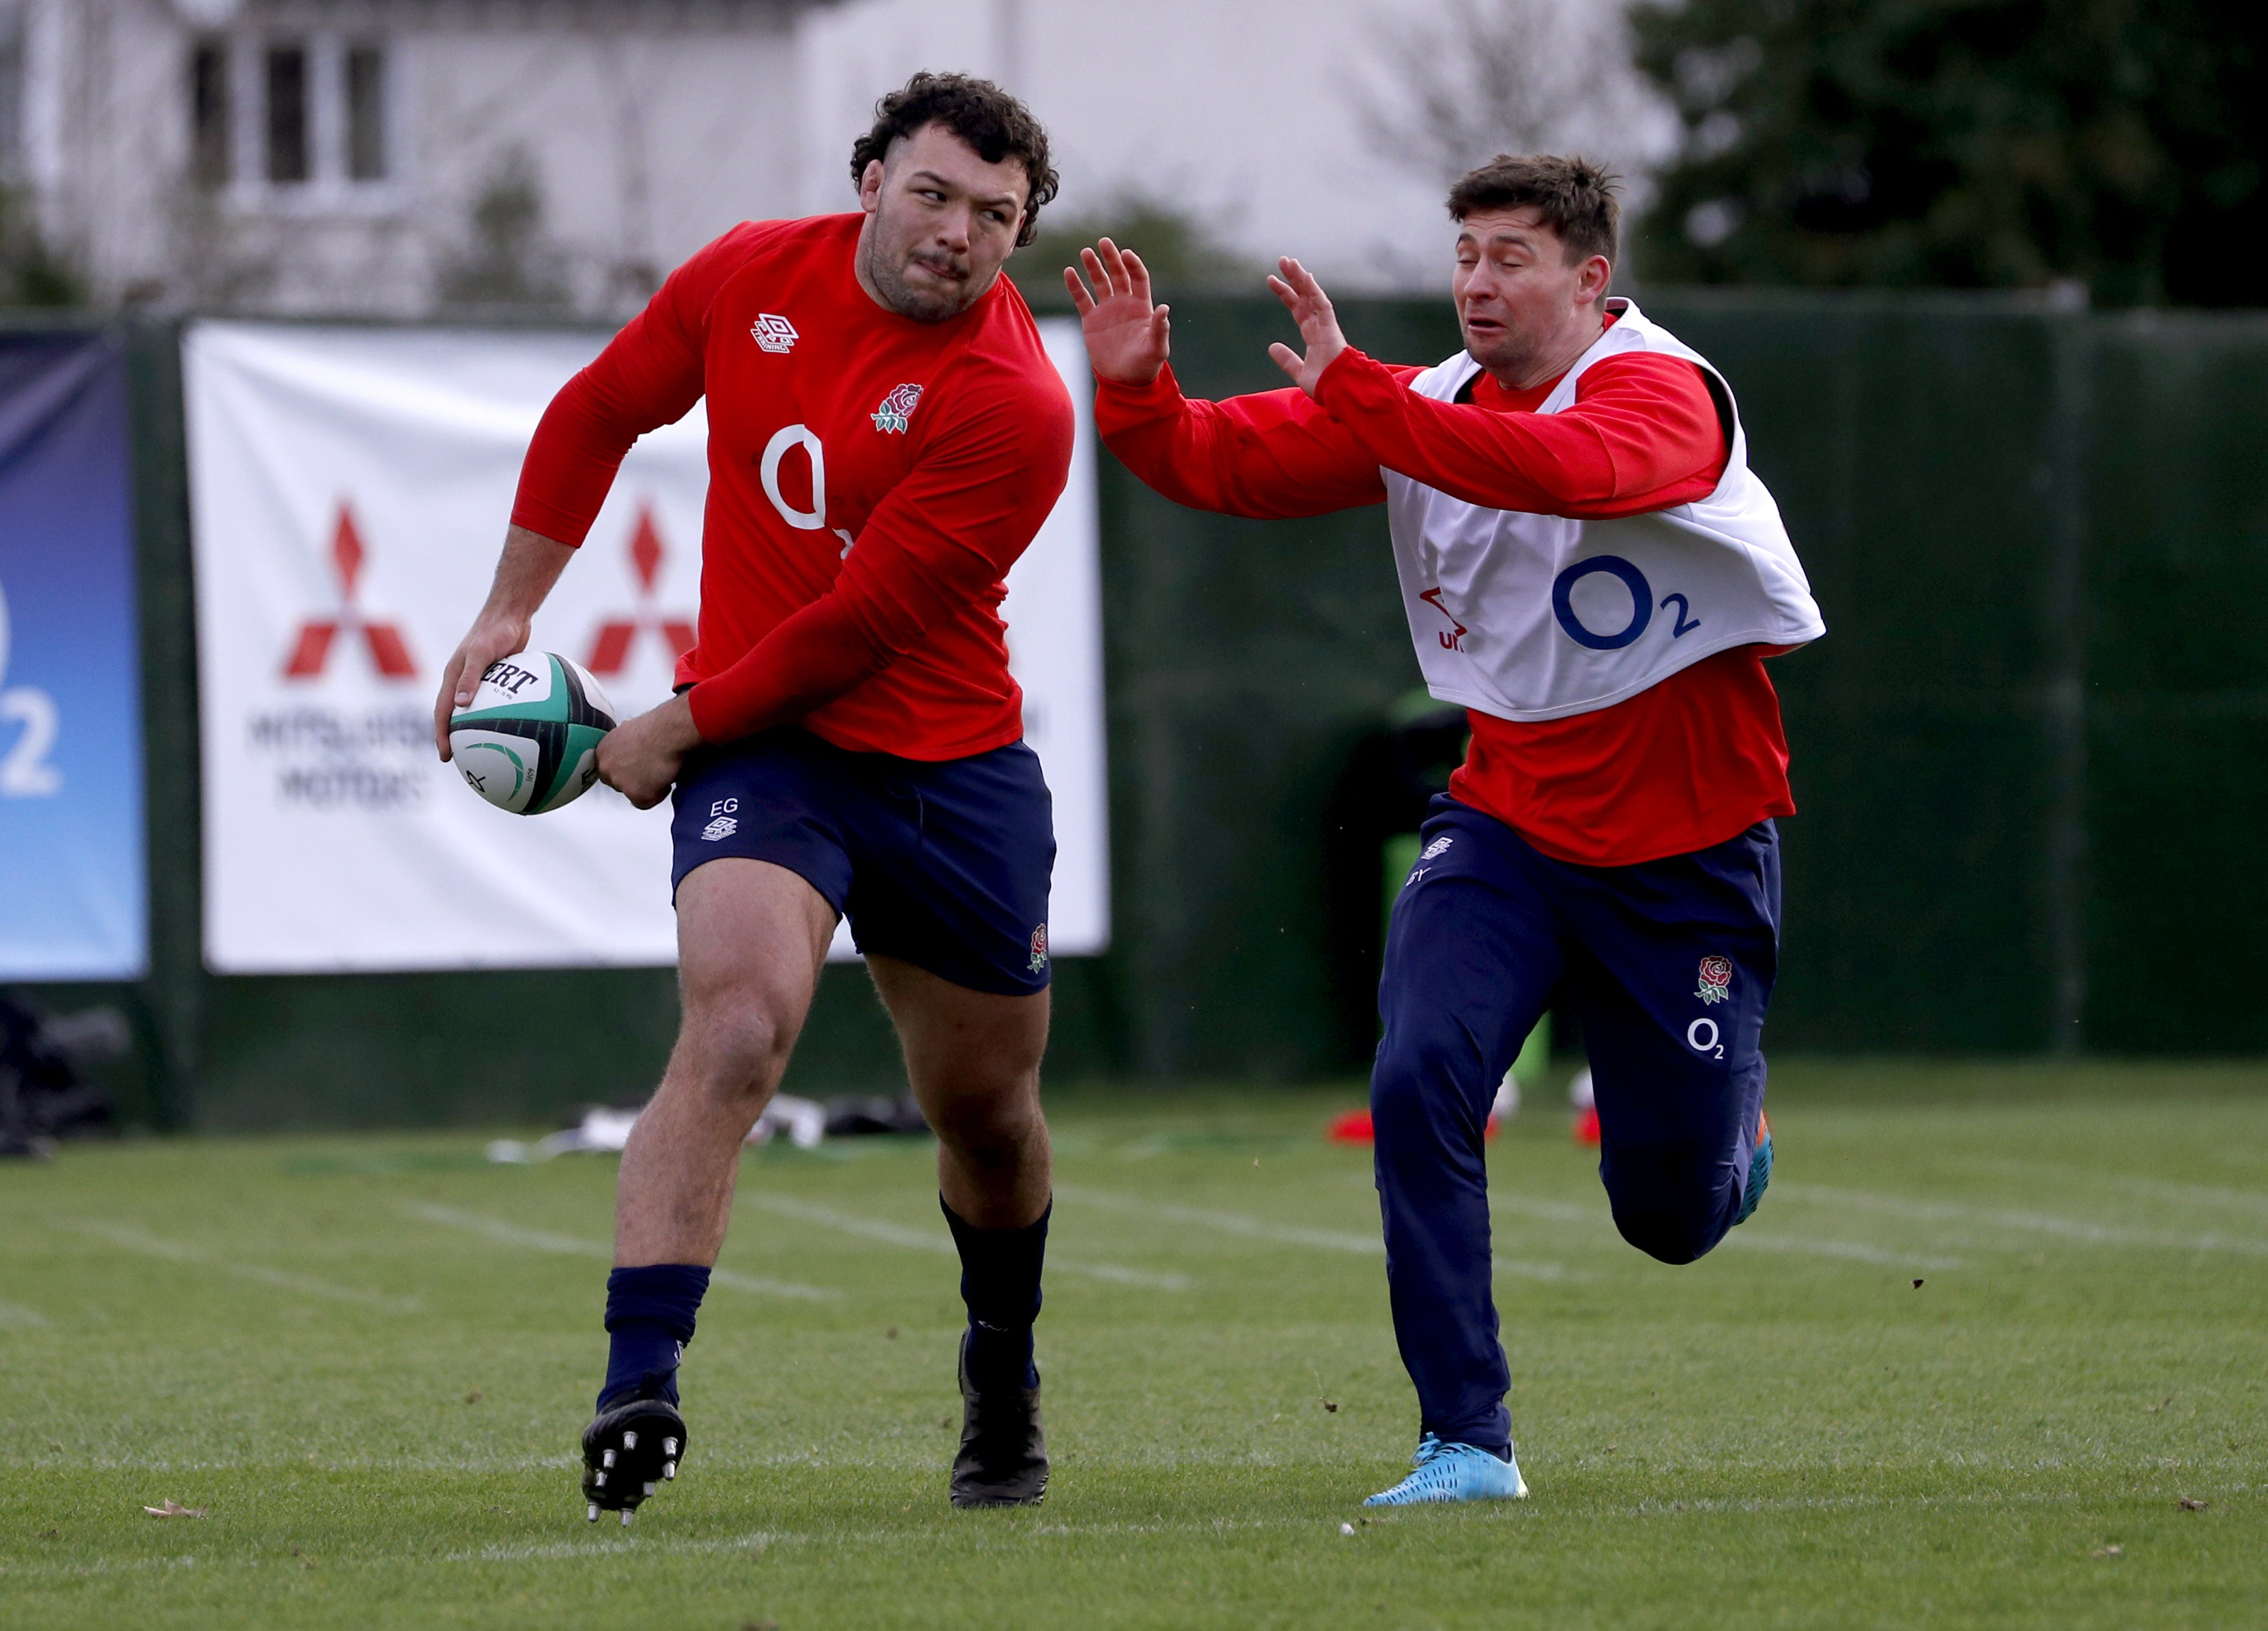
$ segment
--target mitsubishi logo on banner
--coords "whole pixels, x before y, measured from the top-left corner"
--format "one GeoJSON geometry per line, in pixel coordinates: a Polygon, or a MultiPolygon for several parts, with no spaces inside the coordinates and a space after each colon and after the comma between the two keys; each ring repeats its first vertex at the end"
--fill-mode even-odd
{"type": "Polygon", "coordinates": [[[301,624],[283,671],[287,679],[311,679],[323,675],[335,639],[342,631],[360,631],[372,664],[379,675],[389,680],[412,680],[417,672],[400,629],[394,623],[367,619],[359,614],[357,604],[357,583],[366,556],[350,505],[342,499],[339,504],[331,553],[340,590],[341,616],[335,619],[309,619],[301,624]]]}
{"type": "Polygon", "coordinates": [[[665,643],[672,663],[694,646],[696,636],[693,621],[682,616],[660,614],[652,609],[659,572],[666,553],[649,502],[641,505],[628,552],[639,586],[640,609],[632,619],[608,619],[599,627],[584,666],[600,678],[620,675],[629,665],[634,644],[641,632],[652,629],[665,643]]]}
{"type": "MultiPolygon", "coordinates": [[[[529,820],[499,812],[473,793],[436,751],[438,668],[484,606],[514,508],[530,439],[555,395],[607,343],[596,331],[341,326],[197,320],[181,342],[196,604],[205,962],[232,975],[456,969],[670,965],[676,958],[669,808],[639,809],[603,785],[564,808],[529,820]]],[[[1025,694],[1025,738],[1046,766],[1059,845],[1046,927],[1049,958],[1090,955],[1108,944],[1109,889],[1094,442],[1083,430],[1062,501],[1008,579],[1011,667],[1025,694]]],[[[705,405],[637,439],[576,554],[530,618],[526,645],[585,663],[626,718],[669,701],[677,664],[715,632],[700,621],[701,534],[711,471],[705,405]]],[[[1076,321],[1050,318],[1041,332],[1085,426],[1093,378],[1076,321]]],[[[812,453],[812,485],[780,500],[789,519],[824,534],[817,439],[799,425],[781,446],[812,453]]],[[[25,642],[28,609],[7,555],[13,540],[0,513],[0,565],[16,616],[9,688],[33,678],[25,642]]],[[[27,805],[0,796],[0,867],[27,805]]],[[[747,339],[743,355],[760,368],[792,361],[747,339]]],[[[761,329],[784,350],[801,318],[761,329]]],[[[19,740],[0,717],[0,760],[19,740]]],[[[845,928],[829,956],[854,954],[845,928]]],[[[79,795],[76,759],[63,799],[79,795]]]]}

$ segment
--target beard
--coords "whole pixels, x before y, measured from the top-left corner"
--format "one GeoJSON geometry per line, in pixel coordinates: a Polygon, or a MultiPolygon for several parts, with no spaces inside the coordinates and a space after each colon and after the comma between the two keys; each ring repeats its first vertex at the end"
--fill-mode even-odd
{"type": "Polygon", "coordinates": [[[868,284],[888,308],[912,321],[932,323],[947,321],[967,310],[989,290],[991,279],[978,284],[968,259],[912,248],[902,244],[885,246],[880,219],[862,236],[858,246],[859,269],[868,284]]]}
{"type": "Polygon", "coordinates": [[[1506,326],[1497,330],[1490,340],[1478,340],[1461,321],[1460,328],[1469,354],[1485,369],[1497,373],[1523,373],[1538,360],[1543,348],[1534,336],[1506,326]]]}

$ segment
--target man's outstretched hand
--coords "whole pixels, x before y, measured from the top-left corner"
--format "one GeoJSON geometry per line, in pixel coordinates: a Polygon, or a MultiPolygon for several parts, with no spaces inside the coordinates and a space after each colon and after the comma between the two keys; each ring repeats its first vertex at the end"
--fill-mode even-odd
{"type": "Polygon", "coordinates": [[[1137,254],[1120,250],[1107,236],[1095,247],[1079,251],[1086,278],[1075,269],[1064,268],[1065,283],[1079,315],[1092,367],[1099,378],[1117,384],[1142,387],[1155,381],[1169,354],[1169,307],[1152,305],[1149,274],[1137,254]]]}
{"type": "Polygon", "coordinates": [[[1330,301],[1319,283],[1295,258],[1285,257],[1278,261],[1278,274],[1268,279],[1269,285],[1298,324],[1307,350],[1304,357],[1285,343],[1271,344],[1269,354],[1305,393],[1313,398],[1322,373],[1348,347],[1330,301]]]}

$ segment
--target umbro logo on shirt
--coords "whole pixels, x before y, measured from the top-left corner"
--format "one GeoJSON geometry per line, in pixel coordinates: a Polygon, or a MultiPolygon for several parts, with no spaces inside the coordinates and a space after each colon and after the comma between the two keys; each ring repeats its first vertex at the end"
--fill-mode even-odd
{"type": "Polygon", "coordinates": [[[762,313],[751,328],[752,335],[762,351],[777,354],[788,352],[800,336],[785,316],[762,313]]]}

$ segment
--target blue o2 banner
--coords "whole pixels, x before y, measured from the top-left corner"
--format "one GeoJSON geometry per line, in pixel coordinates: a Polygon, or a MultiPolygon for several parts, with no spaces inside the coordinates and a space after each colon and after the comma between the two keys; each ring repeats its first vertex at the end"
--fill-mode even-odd
{"type": "Polygon", "coordinates": [[[106,336],[0,334],[0,980],[136,978],[147,969],[147,934],[140,692],[125,372],[121,350],[106,336]]]}

